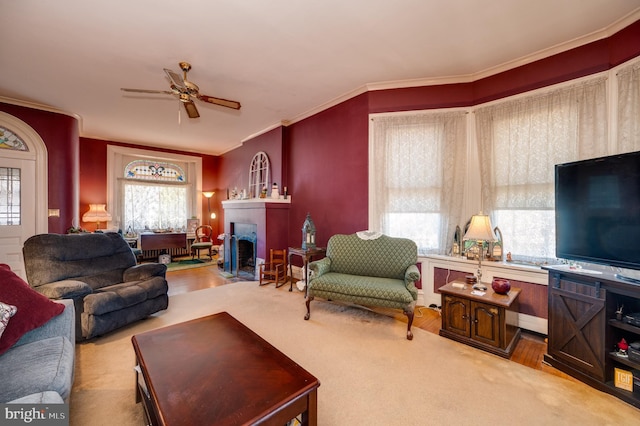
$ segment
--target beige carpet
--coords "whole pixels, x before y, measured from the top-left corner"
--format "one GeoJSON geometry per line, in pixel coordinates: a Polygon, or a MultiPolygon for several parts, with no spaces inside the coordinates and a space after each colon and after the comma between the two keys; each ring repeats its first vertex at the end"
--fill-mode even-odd
{"type": "Polygon", "coordinates": [[[132,334],[226,310],[316,376],[321,382],[318,395],[318,425],[438,425],[463,424],[486,425],[514,424],[521,425],[615,425],[630,424],[640,419],[640,410],[585,385],[544,373],[415,328],[413,341],[405,340],[406,324],[367,310],[319,301],[312,302],[311,320],[303,321],[305,309],[302,293],[271,286],[260,287],[254,282],[242,282],[171,297],[168,310],[146,320],[91,342],[77,345],[76,378],[70,402],[71,425],[143,425],[142,408],[134,403],[134,357],[130,339],[132,334]]]}

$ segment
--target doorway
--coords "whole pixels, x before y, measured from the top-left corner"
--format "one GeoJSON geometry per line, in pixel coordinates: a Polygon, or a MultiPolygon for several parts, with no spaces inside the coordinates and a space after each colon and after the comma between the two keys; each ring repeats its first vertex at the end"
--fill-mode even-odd
{"type": "Polygon", "coordinates": [[[47,198],[48,192],[46,174],[47,157],[45,144],[35,130],[22,121],[8,114],[0,112],[0,172],[0,231],[0,263],[8,264],[16,274],[26,280],[22,250],[24,241],[37,233],[44,233],[48,232],[47,213],[47,198]]]}

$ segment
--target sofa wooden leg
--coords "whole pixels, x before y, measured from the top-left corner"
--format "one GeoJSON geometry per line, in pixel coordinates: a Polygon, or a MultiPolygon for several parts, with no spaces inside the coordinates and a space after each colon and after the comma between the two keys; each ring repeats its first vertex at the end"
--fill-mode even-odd
{"type": "Polygon", "coordinates": [[[307,312],[304,318],[306,320],[308,320],[310,317],[310,302],[315,298],[312,296],[310,296],[306,298],[306,304],[307,312]]]}
{"type": "Polygon", "coordinates": [[[409,310],[405,310],[404,313],[407,317],[408,318],[407,337],[408,341],[413,339],[413,334],[411,330],[412,324],[414,317],[414,313],[413,309],[409,310]]]}

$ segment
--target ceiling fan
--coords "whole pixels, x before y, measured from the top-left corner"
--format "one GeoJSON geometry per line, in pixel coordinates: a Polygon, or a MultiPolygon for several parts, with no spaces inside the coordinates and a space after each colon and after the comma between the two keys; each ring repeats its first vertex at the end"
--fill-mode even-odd
{"type": "Polygon", "coordinates": [[[191,65],[186,62],[179,62],[179,66],[183,72],[183,76],[169,69],[164,69],[170,82],[170,86],[171,90],[153,90],[139,89],[121,88],[121,91],[139,93],[155,93],[176,95],[184,106],[189,118],[197,118],[200,116],[196,106],[192,99],[194,98],[201,101],[233,109],[238,110],[242,107],[239,102],[205,95],[199,93],[199,87],[195,84],[187,79],[187,73],[191,70],[191,65]]]}

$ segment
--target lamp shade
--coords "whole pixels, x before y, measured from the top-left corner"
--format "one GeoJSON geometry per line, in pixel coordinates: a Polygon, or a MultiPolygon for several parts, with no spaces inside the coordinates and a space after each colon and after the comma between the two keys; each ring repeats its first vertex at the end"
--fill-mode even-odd
{"type": "Polygon", "coordinates": [[[473,216],[469,227],[463,238],[465,240],[470,240],[488,242],[497,241],[490,219],[488,215],[479,214],[473,216]]]}
{"type": "Polygon", "coordinates": [[[203,191],[202,193],[205,198],[210,198],[216,193],[213,191],[203,191]]]}
{"type": "Polygon", "coordinates": [[[83,222],[107,222],[113,219],[112,218],[111,214],[106,211],[106,204],[89,204],[89,210],[84,214],[82,218],[83,222]]]}

